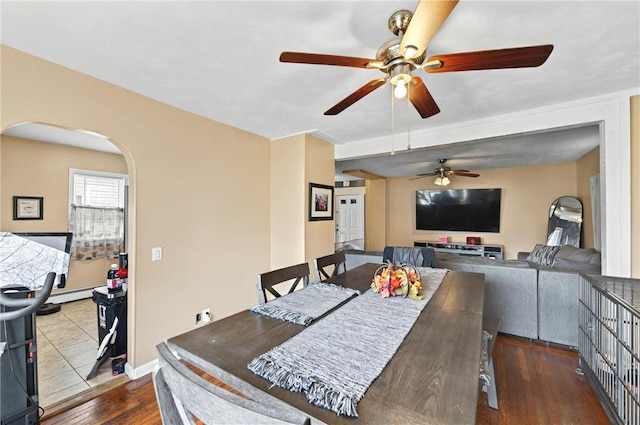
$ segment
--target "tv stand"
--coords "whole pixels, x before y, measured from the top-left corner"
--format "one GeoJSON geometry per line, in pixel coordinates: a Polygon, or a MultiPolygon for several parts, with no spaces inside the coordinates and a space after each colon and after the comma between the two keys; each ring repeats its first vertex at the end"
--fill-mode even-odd
{"type": "Polygon", "coordinates": [[[415,241],[413,246],[420,247],[431,247],[437,252],[456,254],[464,256],[478,256],[487,258],[502,259],[503,257],[503,249],[502,245],[475,245],[459,243],[445,243],[425,241],[415,241]]]}

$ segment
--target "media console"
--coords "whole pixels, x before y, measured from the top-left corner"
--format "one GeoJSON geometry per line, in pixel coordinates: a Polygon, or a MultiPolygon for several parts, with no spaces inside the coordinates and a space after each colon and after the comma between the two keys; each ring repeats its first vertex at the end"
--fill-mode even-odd
{"type": "Polygon", "coordinates": [[[479,256],[488,258],[501,259],[503,258],[503,249],[502,245],[475,245],[459,243],[446,243],[423,241],[415,241],[413,246],[420,247],[431,247],[437,252],[449,253],[467,256],[479,256]]]}

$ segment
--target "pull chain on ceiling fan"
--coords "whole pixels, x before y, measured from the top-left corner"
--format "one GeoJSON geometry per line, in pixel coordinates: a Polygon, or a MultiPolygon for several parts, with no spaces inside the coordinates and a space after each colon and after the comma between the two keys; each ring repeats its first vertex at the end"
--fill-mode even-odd
{"type": "MultiPolygon", "coordinates": [[[[407,97],[406,104],[406,113],[407,135],[407,150],[411,150],[410,129],[410,104],[409,100],[410,96],[411,86],[409,83],[407,86],[397,86],[400,87],[404,87],[405,92],[400,97],[396,94],[395,90],[390,91],[391,95],[391,150],[390,155],[395,155],[395,145],[394,140],[395,136],[395,132],[396,102],[402,101],[405,96],[407,97]]],[[[402,110],[398,113],[401,114],[402,110]]]]}
{"type": "Polygon", "coordinates": [[[420,77],[410,75],[414,70],[421,69],[429,73],[532,67],[540,66],[546,61],[553,49],[553,45],[544,45],[437,55],[425,60],[427,47],[457,4],[458,0],[446,1],[420,0],[413,14],[405,9],[395,12],[388,21],[389,30],[398,37],[388,41],[379,48],[375,59],[323,54],[296,52],[283,52],[280,56],[280,62],[341,66],[370,69],[377,69],[386,74],[383,78],[378,78],[371,80],[326,111],[324,115],[336,115],[389,81],[395,87],[393,91],[401,95],[405,88],[409,88],[408,99],[423,119],[437,114],[441,111],[420,77]]]}

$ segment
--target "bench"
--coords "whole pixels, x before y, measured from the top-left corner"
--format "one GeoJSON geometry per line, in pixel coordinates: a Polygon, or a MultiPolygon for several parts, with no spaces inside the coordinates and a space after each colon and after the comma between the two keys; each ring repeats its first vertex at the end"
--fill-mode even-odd
{"type": "Polygon", "coordinates": [[[486,392],[488,397],[488,406],[494,409],[498,409],[498,403],[495,377],[492,353],[497,336],[500,323],[499,319],[484,315],[483,320],[483,352],[481,356],[485,358],[486,365],[483,365],[483,360],[481,357],[480,383],[482,391],[486,392]],[[486,338],[486,358],[484,351],[485,351],[484,342],[486,338]]]}

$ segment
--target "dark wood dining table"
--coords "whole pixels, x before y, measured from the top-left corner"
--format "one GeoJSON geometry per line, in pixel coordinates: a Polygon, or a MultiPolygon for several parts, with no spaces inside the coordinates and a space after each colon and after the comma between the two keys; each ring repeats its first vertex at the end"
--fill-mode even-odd
{"type": "MultiPolygon", "coordinates": [[[[233,315],[172,338],[168,342],[189,351],[254,386],[328,424],[474,424],[476,415],[485,285],[483,274],[449,271],[439,287],[384,370],[370,386],[358,404],[358,418],[339,416],[329,410],[310,404],[304,395],[277,387],[269,388],[271,383],[250,371],[247,367],[251,360],[277,346],[303,330],[303,326],[275,319],[245,310],[233,315]]],[[[373,274],[379,265],[368,263],[331,278],[330,282],[363,291],[369,289],[373,274]]]]}

